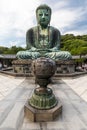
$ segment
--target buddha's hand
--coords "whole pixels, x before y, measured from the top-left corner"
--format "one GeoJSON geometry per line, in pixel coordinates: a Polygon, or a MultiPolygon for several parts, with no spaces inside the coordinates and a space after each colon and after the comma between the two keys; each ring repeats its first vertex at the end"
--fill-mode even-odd
{"type": "Polygon", "coordinates": [[[51,52],[50,49],[37,49],[38,52],[51,52]]]}
{"type": "Polygon", "coordinates": [[[37,52],[39,50],[37,48],[33,47],[28,51],[33,52],[37,52]]]}
{"type": "Polygon", "coordinates": [[[48,50],[51,52],[58,52],[59,50],[58,51],[57,47],[55,47],[48,50]]]}

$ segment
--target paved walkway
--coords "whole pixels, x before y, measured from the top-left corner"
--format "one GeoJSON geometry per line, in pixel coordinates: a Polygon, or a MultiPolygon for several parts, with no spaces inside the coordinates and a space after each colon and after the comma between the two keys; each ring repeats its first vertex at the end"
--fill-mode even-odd
{"type": "Polygon", "coordinates": [[[75,92],[83,99],[87,102],[87,75],[83,76],[82,78],[82,76],[78,78],[72,79],[68,79],[62,80],[75,92]]]}
{"type": "Polygon", "coordinates": [[[24,118],[23,123],[23,124],[20,128],[18,125],[18,121],[20,121],[21,120],[23,115],[23,111],[21,111],[27,98],[31,95],[34,88],[35,87],[34,80],[29,78],[16,78],[9,76],[7,77],[3,75],[0,75],[0,90],[1,94],[0,109],[0,130],[42,130],[87,130],[87,95],[86,97],[87,91],[86,87],[87,85],[87,76],[79,77],[75,79],[65,79],[59,80],[55,79],[53,84],[48,85],[52,88],[57,98],[58,97],[59,97],[61,101],[63,106],[63,110],[61,115],[55,120],[51,122],[40,122],[34,123],[30,121],[26,118],[24,118]],[[14,120],[14,121],[12,120],[13,118],[14,120]]]}
{"type": "Polygon", "coordinates": [[[7,95],[11,93],[11,91],[15,89],[19,84],[23,82],[25,78],[16,78],[11,76],[0,74],[0,100],[4,99],[7,95]]]}

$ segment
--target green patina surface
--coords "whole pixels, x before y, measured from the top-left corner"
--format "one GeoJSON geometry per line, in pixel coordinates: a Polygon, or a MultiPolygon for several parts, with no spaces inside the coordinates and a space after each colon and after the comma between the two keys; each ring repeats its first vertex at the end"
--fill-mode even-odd
{"type": "Polygon", "coordinates": [[[54,59],[62,60],[60,59],[65,60],[70,59],[72,58],[71,54],[67,51],[61,51],[60,48],[60,32],[57,28],[50,26],[51,14],[52,12],[50,7],[46,5],[40,5],[36,10],[36,16],[38,25],[34,27],[33,27],[27,31],[26,35],[26,39],[27,49],[26,51],[19,51],[17,54],[17,58],[22,59],[35,59],[39,57],[46,57],[56,60],[54,59]]]}
{"type": "Polygon", "coordinates": [[[49,95],[48,93],[42,94],[38,95],[40,94],[33,93],[33,94],[29,101],[29,104],[34,107],[38,109],[50,109],[57,105],[57,101],[53,93],[52,93],[49,95]]]}

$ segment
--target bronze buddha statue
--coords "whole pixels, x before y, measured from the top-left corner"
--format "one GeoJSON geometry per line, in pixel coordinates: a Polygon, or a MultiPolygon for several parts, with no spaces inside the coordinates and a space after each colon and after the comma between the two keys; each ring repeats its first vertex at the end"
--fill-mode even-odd
{"type": "Polygon", "coordinates": [[[20,59],[35,59],[41,57],[45,57],[50,58],[54,60],[67,60],[72,59],[72,58],[71,54],[67,51],[61,51],[60,48],[60,32],[57,28],[50,26],[51,15],[52,11],[50,7],[46,5],[40,5],[36,10],[36,16],[38,25],[34,27],[33,27],[27,31],[26,35],[26,39],[27,49],[26,51],[19,51],[17,54],[17,58],[20,59]]]}

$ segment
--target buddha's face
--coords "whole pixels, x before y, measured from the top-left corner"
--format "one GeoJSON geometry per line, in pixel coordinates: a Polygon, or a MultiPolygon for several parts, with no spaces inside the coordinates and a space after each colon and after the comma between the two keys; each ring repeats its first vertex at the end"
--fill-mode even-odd
{"type": "Polygon", "coordinates": [[[38,24],[39,24],[43,27],[47,27],[50,22],[51,16],[50,11],[46,9],[39,9],[37,12],[37,18],[38,24]]]}

